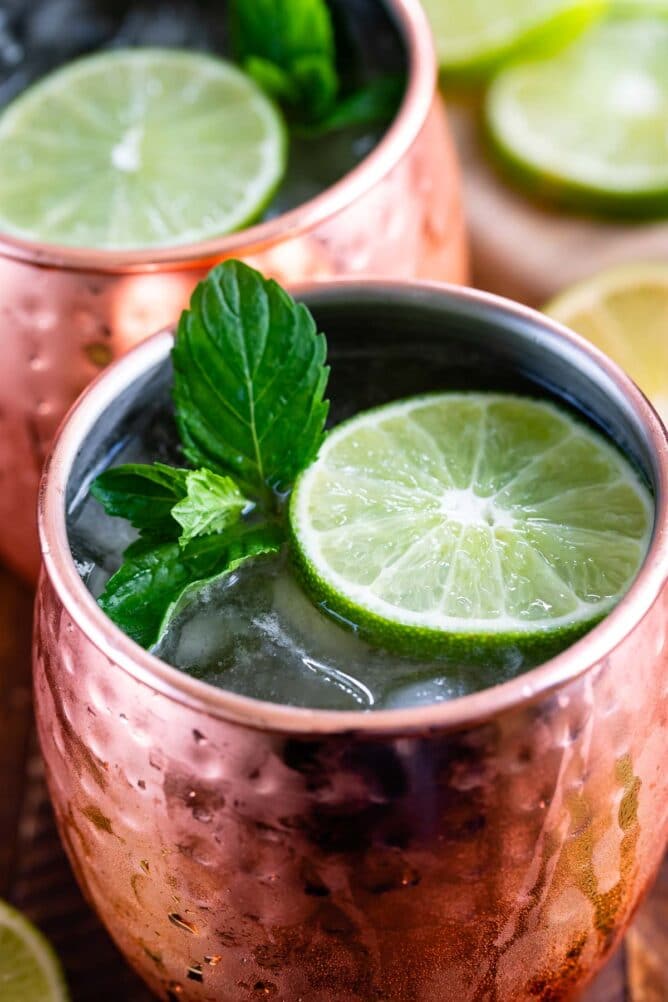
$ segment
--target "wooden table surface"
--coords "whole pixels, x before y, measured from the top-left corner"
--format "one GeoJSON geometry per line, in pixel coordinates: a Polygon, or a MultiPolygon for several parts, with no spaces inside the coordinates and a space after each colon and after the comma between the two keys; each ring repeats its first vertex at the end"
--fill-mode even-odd
{"type": "MultiPolygon", "coordinates": [[[[0,896],[11,900],[45,931],[55,946],[65,966],[73,1002],[150,1002],[151,996],[123,962],[108,937],[80,895],[59,844],[43,782],[42,768],[32,729],[30,686],[30,634],[32,599],[31,591],[0,568],[0,774],[3,780],[3,794],[0,798],[0,896]]],[[[653,893],[641,909],[622,946],[586,994],[582,1002],[668,1002],[668,859],[653,893]]]]}

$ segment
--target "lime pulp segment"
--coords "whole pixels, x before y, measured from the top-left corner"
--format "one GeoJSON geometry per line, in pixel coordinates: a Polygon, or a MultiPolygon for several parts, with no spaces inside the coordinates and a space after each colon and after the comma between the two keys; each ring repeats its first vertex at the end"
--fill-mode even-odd
{"type": "Polygon", "coordinates": [[[279,111],[250,78],[226,61],[194,51],[139,49],[109,51],[75,61],[43,79],[11,103],[0,116],[0,229],[14,236],[49,243],[107,249],[136,249],[184,244],[220,236],[256,219],[280,182],[285,168],[285,131],[279,111]]]}
{"type": "Polygon", "coordinates": [[[486,98],[486,118],[491,140],[503,165],[520,183],[536,192],[582,208],[630,214],[662,214],[668,212],[668,17],[615,17],[601,23],[573,45],[549,60],[521,63],[502,72],[493,82],[486,98]]]}
{"type": "Polygon", "coordinates": [[[545,307],[545,312],[583,336],[605,352],[631,376],[652,401],[664,420],[668,422],[668,277],[668,264],[659,262],[640,262],[613,267],[586,279],[560,294],[545,307]]]}
{"type": "Polygon", "coordinates": [[[645,556],[653,523],[652,498],[628,461],[602,436],[552,404],[528,398],[482,393],[451,393],[405,400],[359,415],[330,432],[316,461],[300,476],[291,501],[290,516],[294,553],[308,592],[331,613],[354,623],[364,637],[389,649],[446,653],[461,640],[501,646],[510,640],[524,646],[553,636],[574,637],[603,617],[629,587],[645,556]]]}
{"type": "Polygon", "coordinates": [[[476,0],[423,0],[434,34],[439,62],[446,77],[465,79],[485,76],[506,60],[521,53],[529,56],[563,47],[597,18],[607,6],[606,0],[476,0]]]}
{"type": "Polygon", "coordinates": [[[68,997],[59,963],[52,949],[40,932],[18,912],[4,902],[0,902],[0,998],[6,1002],[67,1002],[68,997]]]}

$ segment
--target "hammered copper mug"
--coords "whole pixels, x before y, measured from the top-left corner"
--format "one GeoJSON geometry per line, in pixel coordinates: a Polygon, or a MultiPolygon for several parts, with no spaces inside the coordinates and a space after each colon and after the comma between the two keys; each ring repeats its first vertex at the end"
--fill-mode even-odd
{"type": "Polygon", "coordinates": [[[465,281],[467,265],[457,169],[441,101],[435,94],[436,73],[431,34],[418,0],[374,0],[386,6],[403,38],[408,66],[408,87],[397,117],[381,141],[357,167],[322,194],[276,218],[218,240],[148,252],[109,252],[41,245],[0,235],[0,349],[3,361],[0,371],[0,558],[31,579],[39,567],[34,511],[39,475],[47,447],[66,409],[101,368],[153,331],[175,320],[188,298],[191,288],[215,262],[231,256],[241,257],[285,283],[361,273],[465,281]]]}
{"type": "Polygon", "coordinates": [[[160,998],[174,1002],[241,1002],[266,998],[294,1002],[531,1002],[570,999],[586,984],[618,942],[663,857],[668,817],[668,687],[666,625],[668,562],[668,447],[666,432],[648,402],[625,375],[591,346],[538,313],[483,293],[434,285],[343,282],[306,289],[303,296],[329,340],[335,403],[338,380],[361,379],[371,405],[387,398],[382,359],[399,359],[406,394],[454,382],[501,386],[517,374],[535,393],[549,390],[574,402],[615,437],[652,485],[656,501],[655,529],[646,561],[626,597],[602,623],[557,658],[500,685],[438,705],[363,713],[298,709],[233,695],[178,671],[136,646],[102,614],[77,573],[68,539],[67,518],[74,518],[93,472],[150,401],[168,406],[170,333],[146,341],[103,375],[75,406],[59,435],[44,477],[39,508],[44,567],[38,599],[35,641],[35,690],[39,733],[60,832],[81,886],[125,956],[160,998]]]}

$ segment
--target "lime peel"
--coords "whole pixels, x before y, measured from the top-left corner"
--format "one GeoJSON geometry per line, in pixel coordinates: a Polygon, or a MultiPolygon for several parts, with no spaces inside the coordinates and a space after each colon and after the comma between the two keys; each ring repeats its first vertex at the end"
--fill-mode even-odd
{"type": "Polygon", "coordinates": [[[11,235],[48,243],[111,250],[173,246],[210,239],[243,227],[260,215],[283,178],[286,162],[287,134],[280,112],[253,80],[229,62],[204,53],[175,49],[137,48],[107,51],[78,59],[44,78],[13,101],[0,116],[0,229],[11,235]]]}
{"type": "Polygon", "coordinates": [[[489,142],[502,170],[526,191],[564,206],[595,212],[632,217],[668,215],[668,170],[664,150],[665,112],[668,94],[665,54],[668,44],[668,18],[641,16],[616,16],[597,25],[590,33],[550,60],[519,63],[506,69],[494,79],[486,96],[485,119],[489,142]]]}
{"type": "Polygon", "coordinates": [[[533,58],[558,51],[584,31],[603,14],[609,5],[608,0],[541,0],[531,3],[521,0],[501,0],[491,3],[468,0],[423,0],[434,33],[442,77],[446,83],[467,84],[485,78],[505,63],[522,57],[533,58]]]}
{"type": "Polygon", "coordinates": [[[43,935],[20,913],[4,902],[0,901],[0,980],[3,1002],[57,1002],[68,1002],[68,996],[60,964],[52,948],[43,935]]]}
{"type": "Polygon", "coordinates": [[[298,571],[310,596],[330,614],[349,622],[366,640],[388,649],[424,656],[438,654],[472,659],[515,647],[543,659],[575,639],[607,614],[630,584],[645,556],[652,527],[652,502],[648,491],[626,459],[599,434],[549,402],[507,395],[475,393],[448,393],[405,400],[358,415],[330,432],[317,460],[299,477],[290,504],[292,552],[298,571]]]}

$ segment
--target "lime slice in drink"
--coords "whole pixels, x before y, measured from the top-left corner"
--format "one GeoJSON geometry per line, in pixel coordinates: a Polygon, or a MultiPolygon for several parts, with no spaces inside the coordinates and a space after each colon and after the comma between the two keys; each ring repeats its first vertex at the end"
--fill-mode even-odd
{"type": "Polygon", "coordinates": [[[464,81],[485,77],[504,62],[521,54],[537,55],[557,50],[573,39],[594,21],[607,8],[607,0],[482,0],[422,0],[434,32],[438,58],[445,80],[464,81]]]}
{"type": "Polygon", "coordinates": [[[545,307],[545,312],[588,339],[624,368],[650,398],[663,418],[668,424],[668,264],[656,262],[622,265],[603,271],[564,291],[545,307]]]}
{"type": "Polygon", "coordinates": [[[286,157],[285,130],[278,110],[249,77],[222,59],[190,51],[151,49],[114,50],[75,61],[42,80],[11,103],[0,117],[0,230],[24,238],[51,243],[109,249],[137,249],[191,243],[227,233],[257,218],[282,178],[286,157]]]}
{"type": "Polygon", "coordinates": [[[645,557],[653,520],[651,497],[628,461],[598,433],[550,403],[525,397],[480,393],[448,393],[409,399],[358,415],[330,432],[316,461],[300,476],[291,500],[290,521],[296,563],[310,596],[334,616],[354,624],[365,639],[386,649],[419,655],[451,655],[468,660],[516,648],[535,659],[542,659],[573,640],[607,613],[629,586],[645,557]]]}
{"type": "Polygon", "coordinates": [[[69,997],[67,992],[59,963],[51,947],[39,931],[19,913],[4,902],[0,902],[0,997],[3,1002],[67,1002],[69,997]]]}
{"type": "Polygon", "coordinates": [[[630,215],[664,214],[668,212],[668,158],[665,153],[668,115],[668,17],[616,17],[599,25],[563,52],[547,61],[522,63],[504,70],[493,82],[486,98],[486,119],[493,146],[510,175],[534,194],[587,210],[630,215]]]}

